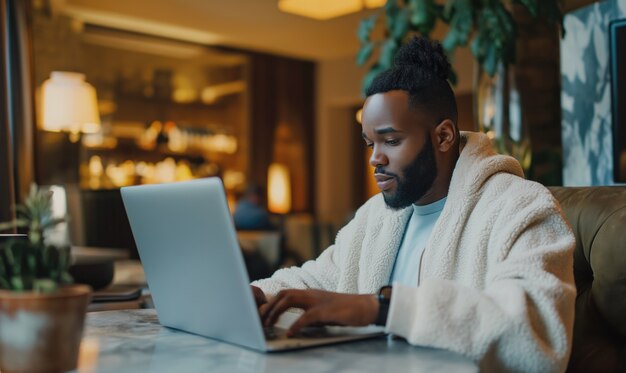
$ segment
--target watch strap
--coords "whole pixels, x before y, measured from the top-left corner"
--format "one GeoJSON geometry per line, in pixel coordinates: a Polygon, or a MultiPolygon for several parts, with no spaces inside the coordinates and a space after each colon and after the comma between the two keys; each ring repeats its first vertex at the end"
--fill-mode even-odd
{"type": "Polygon", "coordinates": [[[392,286],[383,286],[379,291],[377,297],[379,305],[379,309],[375,324],[383,326],[386,325],[387,320],[388,316],[391,299],[391,294],[392,286]]]}
{"type": "Polygon", "coordinates": [[[381,326],[385,326],[387,321],[389,310],[389,304],[380,301],[380,296],[379,298],[379,309],[375,324],[381,326]]]}

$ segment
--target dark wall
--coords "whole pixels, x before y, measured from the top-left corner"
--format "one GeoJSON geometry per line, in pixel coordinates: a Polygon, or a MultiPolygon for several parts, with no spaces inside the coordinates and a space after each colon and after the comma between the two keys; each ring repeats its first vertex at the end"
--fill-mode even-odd
{"type": "Polygon", "coordinates": [[[7,1],[3,0],[0,3],[0,113],[0,221],[6,221],[14,218],[14,213],[11,208],[15,201],[13,166],[12,138],[11,136],[10,119],[8,113],[10,90],[6,79],[8,66],[7,41],[8,24],[7,5],[7,1]]]}
{"type": "Polygon", "coordinates": [[[30,2],[13,0],[1,0],[0,5],[0,158],[0,221],[11,220],[14,216],[13,205],[17,202],[21,202],[25,196],[33,177],[33,156],[32,141],[34,128],[31,77],[32,72],[30,54],[31,49],[29,7],[30,2]]]}

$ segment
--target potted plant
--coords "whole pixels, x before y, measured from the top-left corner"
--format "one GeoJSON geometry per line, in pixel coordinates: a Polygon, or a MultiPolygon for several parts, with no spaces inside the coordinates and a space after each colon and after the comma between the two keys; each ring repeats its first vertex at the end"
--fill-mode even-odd
{"type": "Polygon", "coordinates": [[[72,279],[68,272],[70,264],[70,248],[47,244],[45,237],[46,231],[65,219],[52,217],[51,200],[52,192],[39,190],[34,184],[23,204],[16,207],[17,218],[13,221],[0,224],[0,231],[17,228],[27,228],[27,235],[14,235],[0,243],[0,369],[3,373],[16,372],[64,372],[76,368],[77,361],[87,305],[89,301],[91,290],[87,285],[72,285],[72,279]]]}
{"type": "MultiPolygon", "coordinates": [[[[542,17],[553,23],[559,24],[563,32],[562,22],[563,18],[559,0],[389,0],[379,12],[362,20],[357,31],[361,46],[356,58],[357,65],[363,66],[372,61],[362,83],[363,93],[379,73],[392,67],[395,54],[401,45],[417,33],[429,38],[438,21],[448,25],[448,30],[441,43],[449,59],[453,62],[455,49],[468,45],[479,66],[474,81],[474,113],[477,130],[488,133],[497,151],[516,157],[527,172],[530,166],[530,139],[523,107],[523,100],[517,87],[515,71],[509,67],[515,65],[518,33],[513,8],[524,9],[533,17],[542,17]],[[376,26],[382,20],[383,33],[376,26]]],[[[456,83],[456,74],[451,70],[450,82],[456,83]]]]}
{"type": "MultiPolygon", "coordinates": [[[[371,64],[363,82],[364,91],[378,73],[392,67],[394,55],[401,45],[416,33],[429,38],[438,21],[448,24],[449,28],[441,44],[452,61],[457,47],[470,45],[471,51],[483,70],[490,76],[494,76],[501,63],[505,68],[516,61],[517,26],[511,10],[515,4],[524,8],[534,17],[543,17],[562,26],[563,19],[559,0],[448,0],[444,2],[435,0],[388,0],[380,12],[361,20],[358,30],[358,36],[361,45],[356,58],[358,66],[362,66],[372,59],[375,51],[380,50],[377,59],[371,64]],[[381,37],[373,39],[372,35],[379,35],[373,30],[381,18],[385,29],[381,37]]],[[[457,80],[454,75],[449,78],[453,83],[457,80]]]]}

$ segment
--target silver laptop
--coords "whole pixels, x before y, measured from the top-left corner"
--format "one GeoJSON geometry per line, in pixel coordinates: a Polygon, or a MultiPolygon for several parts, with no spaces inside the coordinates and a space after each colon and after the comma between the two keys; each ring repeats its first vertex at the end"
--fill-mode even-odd
{"type": "Polygon", "coordinates": [[[256,306],[231,216],[228,208],[222,183],[219,178],[208,178],[185,182],[127,187],[121,189],[123,201],[161,325],[261,351],[277,351],[329,344],[374,337],[382,334],[383,328],[372,326],[361,328],[338,327],[310,328],[297,337],[288,338],[284,336],[284,331],[298,316],[287,312],[272,330],[263,327],[256,306]]]}

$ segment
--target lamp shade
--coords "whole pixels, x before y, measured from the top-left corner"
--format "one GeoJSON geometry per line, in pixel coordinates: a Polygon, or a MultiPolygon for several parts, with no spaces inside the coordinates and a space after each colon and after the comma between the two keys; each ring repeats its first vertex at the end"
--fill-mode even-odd
{"type": "Polygon", "coordinates": [[[283,214],[288,213],[291,208],[291,188],[288,168],[284,165],[274,163],[269,166],[268,175],[268,208],[272,213],[283,214]]]}
{"type": "Polygon", "coordinates": [[[43,83],[41,88],[40,127],[45,130],[57,132],[62,131],[90,133],[98,132],[100,128],[100,121],[95,88],[85,81],[85,74],[70,72],[52,72],[50,78],[43,83]]]}

